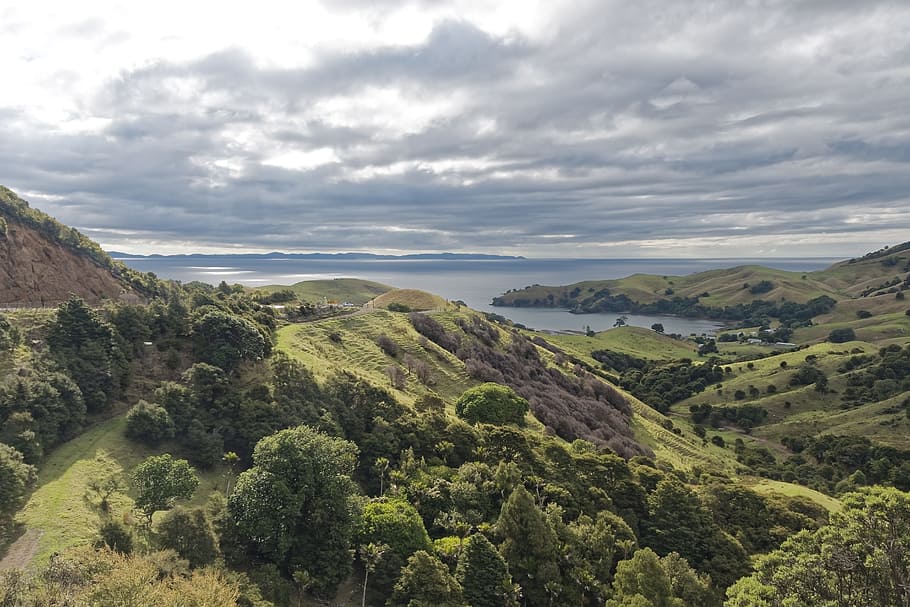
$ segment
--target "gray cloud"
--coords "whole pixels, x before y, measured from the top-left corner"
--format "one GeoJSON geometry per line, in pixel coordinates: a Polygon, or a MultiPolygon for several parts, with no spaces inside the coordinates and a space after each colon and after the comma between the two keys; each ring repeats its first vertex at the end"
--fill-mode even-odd
{"type": "MultiPolygon", "coordinates": [[[[14,104],[0,104],[0,179],[12,188],[43,195],[32,203],[122,249],[144,242],[276,250],[471,250],[597,256],[603,243],[721,238],[734,244],[745,237],[786,239],[821,234],[844,234],[832,247],[819,238],[818,254],[851,254],[910,225],[910,117],[907,113],[910,9],[901,3],[761,2],[748,7],[732,2],[573,3],[541,36],[494,36],[468,20],[440,22],[419,46],[322,51],[307,68],[265,67],[241,47],[218,49],[195,61],[154,60],[112,77],[83,104],[86,114],[109,119],[104,128],[68,133],[36,121],[14,104]]],[[[71,36],[102,30],[99,20],[89,19],[66,28],[71,36]]],[[[752,240],[741,254],[761,253],[752,240]]]]}

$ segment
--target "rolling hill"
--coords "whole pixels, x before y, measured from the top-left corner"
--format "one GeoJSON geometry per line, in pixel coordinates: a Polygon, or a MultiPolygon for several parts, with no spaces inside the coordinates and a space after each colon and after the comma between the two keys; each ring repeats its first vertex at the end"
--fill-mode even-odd
{"type": "Polygon", "coordinates": [[[317,304],[324,301],[341,303],[348,302],[357,305],[361,305],[380,295],[394,289],[394,287],[380,283],[356,278],[337,278],[333,279],[311,280],[303,281],[290,285],[269,285],[257,288],[256,290],[267,293],[275,293],[281,291],[292,291],[299,301],[317,304]]]}

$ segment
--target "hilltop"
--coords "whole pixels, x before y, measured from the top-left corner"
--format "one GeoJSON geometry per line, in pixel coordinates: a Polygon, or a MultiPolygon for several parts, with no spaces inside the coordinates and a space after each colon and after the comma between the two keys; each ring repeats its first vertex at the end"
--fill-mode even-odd
{"type": "Polygon", "coordinates": [[[59,303],[74,294],[93,304],[106,300],[135,300],[154,288],[154,282],[114,261],[96,244],[74,229],[63,225],[47,215],[30,207],[28,203],[6,187],[0,186],[0,305],[23,305],[39,307],[59,303]]]}
{"type": "Polygon", "coordinates": [[[347,302],[357,305],[361,305],[384,293],[391,291],[394,287],[377,282],[353,278],[337,278],[335,279],[326,279],[301,281],[291,285],[269,285],[257,288],[257,290],[269,294],[285,294],[289,292],[300,301],[315,304],[325,302],[347,302]]]}

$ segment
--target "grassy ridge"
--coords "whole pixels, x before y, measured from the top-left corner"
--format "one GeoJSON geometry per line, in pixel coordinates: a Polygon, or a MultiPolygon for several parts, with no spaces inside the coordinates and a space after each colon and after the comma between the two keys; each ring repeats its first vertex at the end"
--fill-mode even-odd
{"type": "Polygon", "coordinates": [[[270,285],[256,288],[257,290],[269,293],[287,290],[293,291],[300,301],[314,303],[320,303],[326,300],[339,303],[346,302],[361,305],[382,294],[394,289],[394,287],[376,282],[353,278],[338,278],[333,279],[301,281],[292,285],[270,285]]]}
{"type": "Polygon", "coordinates": [[[411,403],[420,396],[432,390],[451,403],[466,389],[478,383],[468,377],[461,362],[455,356],[432,343],[422,346],[419,334],[413,329],[406,314],[376,310],[369,313],[333,318],[310,323],[288,325],[278,330],[276,347],[302,362],[311,369],[317,378],[324,381],[339,371],[351,371],[377,385],[389,387],[403,402],[411,403]],[[399,366],[407,372],[406,356],[425,363],[432,367],[432,386],[424,386],[410,373],[405,390],[393,390],[386,370],[390,366],[399,366]],[[380,335],[388,335],[398,346],[401,352],[395,357],[387,355],[375,342],[380,335]]]}
{"type": "Polygon", "coordinates": [[[390,305],[397,304],[411,310],[420,311],[426,311],[431,310],[440,311],[445,310],[448,304],[444,298],[424,291],[413,289],[396,289],[380,295],[373,300],[372,305],[376,308],[388,309],[390,305]]]}

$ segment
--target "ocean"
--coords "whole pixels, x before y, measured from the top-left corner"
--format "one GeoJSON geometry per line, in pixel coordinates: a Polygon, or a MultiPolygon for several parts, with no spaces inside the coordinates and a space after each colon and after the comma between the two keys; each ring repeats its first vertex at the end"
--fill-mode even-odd
{"type": "MultiPolygon", "coordinates": [[[[754,264],[790,271],[810,271],[822,269],[839,260],[830,258],[696,259],[515,259],[475,260],[379,259],[314,259],[252,258],[229,255],[196,255],[159,257],[118,257],[121,261],[140,271],[153,272],[161,278],[217,284],[222,281],[250,286],[289,284],[307,280],[355,277],[375,281],[401,288],[413,288],[432,292],[451,300],[460,300],[476,310],[496,313],[532,328],[555,331],[581,331],[587,326],[596,331],[610,329],[618,318],[617,314],[571,314],[567,310],[494,307],[490,305],[492,298],[508,290],[535,284],[548,285],[563,285],[581,281],[618,278],[637,273],[665,275],[683,275],[707,270],[754,264]]],[[[663,323],[666,333],[692,334],[712,333],[722,325],[710,321],[661,316],[628,315],[627,324],[648,327],[655,322],[663,323]]]]}

